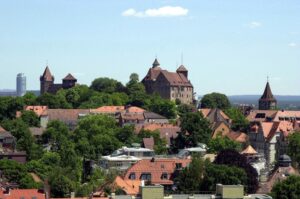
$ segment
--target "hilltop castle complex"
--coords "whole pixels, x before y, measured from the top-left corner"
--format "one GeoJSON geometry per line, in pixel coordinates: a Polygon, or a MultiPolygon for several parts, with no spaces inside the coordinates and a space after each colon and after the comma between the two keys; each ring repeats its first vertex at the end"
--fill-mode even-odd
{"type": "Polygon", "coordinates": [[[77,79],[73,77],[70,73],[62,80],[62,84],[54,84],[54,76],[52,76],[52,75],[48,66],[47,66],[42,76],[40,76],[40,94],[43,94],[47,92],[53,94],[55,94],[58,90],[62,89],[66,89],[74,87],[76,85],[77,79]]]}
{"type": "Polygon", "coordinates": [[[147,93],[151,94],[153,93],[157,93],[163,98],[173,100],[178,100],[182,103],[190,104],[193,103],[193,86],[188,78],[188,70],[182,65],[174,72],[170,72],[161,68],[159,63],[156,58],[152,65],[147,74],[142,81],[145,87],[147,93]]]}

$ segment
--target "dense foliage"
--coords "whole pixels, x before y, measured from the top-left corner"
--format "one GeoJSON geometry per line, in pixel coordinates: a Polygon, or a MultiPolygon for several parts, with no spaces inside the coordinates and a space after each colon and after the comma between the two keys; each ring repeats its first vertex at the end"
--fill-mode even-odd
{"type": "Polygon", "coordinates": [[[246,157],[242,155],[238,152],[234,150],[230,149],[228,149],[220,152],[217,156],[214,162],[216,164],[223,165],[234,166],[242,169],[246,172],[247,176],[247,182],[246,191],[249,193],[255,193],[258,188],[258,174],[256,170],[248,163],[246,157]]]}
{"type": "Polygon", "coordinates": [[[199,112],[189,112],[185,114],[180,118],[181,132],[179,132],[177,137],[173,142],[172,146],[174,151],[188,147],[194,147],[201,143],[207,144],[209,142],[211,135],[211,130],[209,121],[203,117],[203,115],[199,112]]]}
{"type": "Polygon", "coordinates": [[[300,197],[300,177],[298,176],[290,176],[285,180],[277,182],[274,186],[273,186],[271,194],[274,199],[299,199],[300,197]]]}
{"type": "Polygon", "coordinates": [[[227,137],[223,137],[220,135],[219,134],[216,138],[212,139],[208,142],[208,152],[211,153],[216,153],[216,154],[223,150],[228,149],[232,149],[238,151],[240,151],[242,146],[241,145],[241,144],[235,141],[231,140],[227,137]]]}
{"type": "Polygon", "coordinates": [[[230,102],[226,95],[219,93],[211,93],[203,96],[201,100],[201,108],[218,108],[223,110],[226,109],[230,108],[230,102]]]}
{"type": "Polygon", "coordinates": [[[295,133],[289,135],[288,139],[289,143],[288,148],[288,154],[291,158],[293,162],[293,166],[294,165],[297,167],[299,167],[300,161],[300,134],[299,132],[295,132],[295,133]]]}
{"type": "Polygon", "coordinates": [[[226,185],[238,184],[247,185],[247,176],[244,170],[240,168],[236,167],[232,167],[224,165],[219,165],[211,163],[208,161],[196,156],[194,156],[190,165],[178,173],[175,180],[177,187],[177,191],[180,193],[185,193],[192,194],[190,193],[209,192],[214,192],[216,189],[216,184],[220,183],[226,185]]]}

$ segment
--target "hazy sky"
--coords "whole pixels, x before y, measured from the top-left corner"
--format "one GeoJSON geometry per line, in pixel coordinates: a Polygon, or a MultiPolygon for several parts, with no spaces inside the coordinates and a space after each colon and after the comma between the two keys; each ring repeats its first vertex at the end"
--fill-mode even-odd
{"type": "Polygon", "coordinates": [[[235,94],[262,94],[268,74],[272,89],[274,94],[282,94],[299,95],[300,39],[300,0],[205,0],[152,0],[12,0],[0,0],[0,88],[15,88],[15,78],[17,73],[22,72],[27,76],[27,89],[39,89],[39,77],[42,73],[48,60],[49,67],[57,83],[69,72],[77,78],[79,83],[90,85],[91,81],[97,77],[110,77],[126,83],[130,74],[134,72],[138,73],[142,80],[157,55],[163,69],[174,71],[181,62],[181,56],[183,52],[183,63],[189,70],[189,77],[193,84],[197,94],[204,94],[215,91],[230,95],[235,94]]]}

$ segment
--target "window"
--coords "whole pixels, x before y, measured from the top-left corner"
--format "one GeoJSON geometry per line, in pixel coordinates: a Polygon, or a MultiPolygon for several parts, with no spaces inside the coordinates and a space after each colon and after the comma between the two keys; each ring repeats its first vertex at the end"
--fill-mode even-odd
{"type": "Polygon", "coordinates": [[[135,180],[136,178],[136,177],[135,173],[130,173],[129,178],[131,180],[135,180]]]}
{"type": "Polygon", "coordinates": [[[167,180],[168,178],[168,174],[166,173],[162,173],[161,178],[163,180],[167,180]]]}
{"type": "Polygon", "coordinates": [[[257,113],[255,117],[256,118],[265,118],[266,114],[265,116],[265,113],[257,113]]]}
{"type": "Polygon", "coordinates": [[[145,180],[150,181],[151,179],[151,173],[142,173],[140,177],[140,180],[145,180]]]}
{"type": "Polygon", "coordinates": [[[176,163],[176,169],[181,169],[182,167],[182,163],[176,163]]]}

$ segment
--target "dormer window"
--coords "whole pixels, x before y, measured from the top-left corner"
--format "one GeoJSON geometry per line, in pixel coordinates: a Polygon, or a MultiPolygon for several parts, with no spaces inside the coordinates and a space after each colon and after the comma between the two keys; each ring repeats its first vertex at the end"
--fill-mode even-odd
{"type": "Polygon", "coordinates": [[[163,180],[167,180],[168,178],[168,174],[166,173],[162,173],[161,178],[163,180]]]}
{"type": "Polygon", "coordinates": [[[151,173],[142,173],[140,177],[140,180],[144,180],[151,181],[151,173]]]}
{"type": "Polygon", "coordinates": [[[135,180],[136,178],[136,177],[135,173],[130,173],[129,178],[131,180],[135,180]]]}

